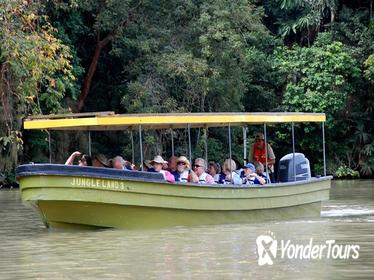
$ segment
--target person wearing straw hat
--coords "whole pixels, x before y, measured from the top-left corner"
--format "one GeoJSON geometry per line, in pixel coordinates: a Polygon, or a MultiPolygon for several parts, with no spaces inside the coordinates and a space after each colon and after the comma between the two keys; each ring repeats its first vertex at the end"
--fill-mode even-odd
{"type": "Polygon", "coordinates": [[[95,167],[109,167],[109,163],[106,157],[102,154],[98,154],[94,156],[93,155],[92,161],[92,165],[95,167]]]}
{"type": "Polygon", "coordinates": [[[163,174],[165,180],[171,183],[173,183],[175,182],[175,178],[174,177],[169,171],[165,170],[162,169],[164,164],[166,163],[167,165],[167,161],[166,161],[159,155],[158,155],[154,157],[154,158],[151,162],[152,165],[154,169],[154,172],[157,172],[163,174]]]}
{"type": "Polygon", "coordinates": [[[198,182],[198,178],[196,174],[191,170],[191,166],[189,160],[184,156],[180,156],[177,160],[177,167],[176,171],[172,172],[175,178],[176,182],[185,182],[183,183],[192,182],[196,183],[198,182]]]}

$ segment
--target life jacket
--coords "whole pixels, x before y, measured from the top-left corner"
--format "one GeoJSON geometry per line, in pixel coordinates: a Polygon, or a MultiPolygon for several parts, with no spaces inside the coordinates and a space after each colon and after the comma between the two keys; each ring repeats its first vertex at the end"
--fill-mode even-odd
{"type": "Polygon", "coordinates": [[[177,171],[172,172],[173,176],[174,175],[176,183],[177,182],[182,182],[187,183],[185,182],[190,182],[190,179],[189,170],[185,170],[181,173],[180,173],[177,171]]]}
{"type": "Polygon", "coordinates": [[[253,148],[253,155],[254,161],[256,161],[261,162],[264,166],[266,163],[266,149],[268,144],[265,145],[263,149],[259,149],[254,143],[253,148]]]}
{"type": "Polygon", "coordinates": [[[224,184],[241,184],[241,179],[239,175],[235,172],[233,172],[235,171],[231,172],[231,178],[232,178],[231,180],[227,180],[225,175],[224,181],[224,184]]]}
{"type": "Polygon", "coordinates": [[[181,173],[180,174],[179,181],[182,182],[190,182],[189,170],[185,170],[181,173]]]}
{"type": "Polygon", "coordinates": [[[220,184],[224,184],[225,180],[225,175],[222,173],[218,174],[217,173],[214,177],[214,179],[215,183],[220,184]]]}
{"type": "Polygon", "coordinates": [[[243,184],[250,185],[260,185],[260,181],[256,178],[255,177],[247,178],[249,177],[244,177],[243,180],[243,184]]]}
{"type": "Polygon", "coordinates": [[[199,176],[199,183],[202,184],[207,183],[206,180],[207,175],[208,177],[208,173],[204,172],[199,176]]]}

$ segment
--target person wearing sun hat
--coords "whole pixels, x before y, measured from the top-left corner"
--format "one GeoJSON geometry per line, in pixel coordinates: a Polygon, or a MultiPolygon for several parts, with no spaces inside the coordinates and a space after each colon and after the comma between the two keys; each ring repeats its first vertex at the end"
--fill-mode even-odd
{"type": "Polygon", "coordinates": [[[109,163],[106,157],[102,154],[98,154],[94,156],[93,155],[92,161],[92,165],[95,167],[109,167],[109,163]]]}
{"type": "Polygon", "coordinates": [[[252,163],[248,163],[242,168],[244,169],[244,173],[243,184],[250,185],[264,185],[265,183],[265,179],[260,176],[256,173],[256,169],[254,164],[252,163]]]}
{"type": "Polygon", "coordinates": [[[163,165],[168,162],[163,159],[160,155],[156,155],[158,156],[155,156],[151,163],[154,169],[154,172],[157,172],[163,174],[165,180],[172,183],[175,182],[175,178],[174,177],[169,171],[165,170],[162,169],[163,165]]]}
{"type": "Polygon", "coordinates": [[[196,183],[198,182],[198,178],[196,174],[191,170],[191,165],[188,159],[184,156],[181,156],[177,158],[177,170],[171,173],[174,175],[176,183],[177,182],[185,182],[183,183],[192,182],[196,183]]]}

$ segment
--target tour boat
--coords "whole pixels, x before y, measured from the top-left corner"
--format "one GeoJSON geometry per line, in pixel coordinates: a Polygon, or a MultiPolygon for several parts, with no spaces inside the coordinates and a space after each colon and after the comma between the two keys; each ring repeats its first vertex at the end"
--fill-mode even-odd
{"type": "MultiPolygon", "coordinates": [[[[20,165],[17,169],[17,178],[19,182],[22,200],[37,208],[46,227],[71,228],[91,227],[104,228],[146,228],[216,224],[241,223],[248,223],[260,221],[320,216],[321,202],[329,199],[329,193],[332,176],[326,176],[326,166],[322,176],[315,177],[307,176],[298,176],[302,168],[309,168],[304,161],[300,166],[296,159],[299,154],[294,150],[284,166],[290,179],[280,182],[253,186],[228,184],[220,185],[216,184],[166,183],[162,174],[150,172],[119,170],[108,168],[85,167],[57,164],[30,164],[20,165]]],[[[324,127],[325,115],[318,113],[207,113],[118,115],[110,113],[102,113],[39,116],[27,118],[24,122],[24,129],[84,130],[89,131],[111,130],[138,131],[140,139],[140,147],[142,146],[142,129],[170,129],[185,128],[189,132],[191,128],[228,127],[231,137],[230,127],[263,123],[266,137],[266,124],[291,123],[304,122],[322,122],[322,134],[324,139],[324,127]]],[[[323,138],[323,158],[325,162],[325,151],[323,138]]],[[[191,149],[189,144],[189,157],[192,158],[191,149]]],[[[140,148],[141,160],[143,162],[142,148],[140,148]]]]}

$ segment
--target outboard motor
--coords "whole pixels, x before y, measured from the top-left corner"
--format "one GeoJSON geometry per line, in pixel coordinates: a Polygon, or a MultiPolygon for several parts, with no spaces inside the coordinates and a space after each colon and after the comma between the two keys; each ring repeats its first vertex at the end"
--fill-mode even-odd
{"type": "Polygon", "coordinates": [[[295,181],[294,177],[294,173],[293,160],[295,160],[296,181],[300,181],[310,179],[311,177],[310,165],[309,161],[304,154],[300,153],[295,153],[295,155],[293,158],[293,153],[290,153],[281,158],[278,167],[278,182],[290,182],[295,181]]]}

